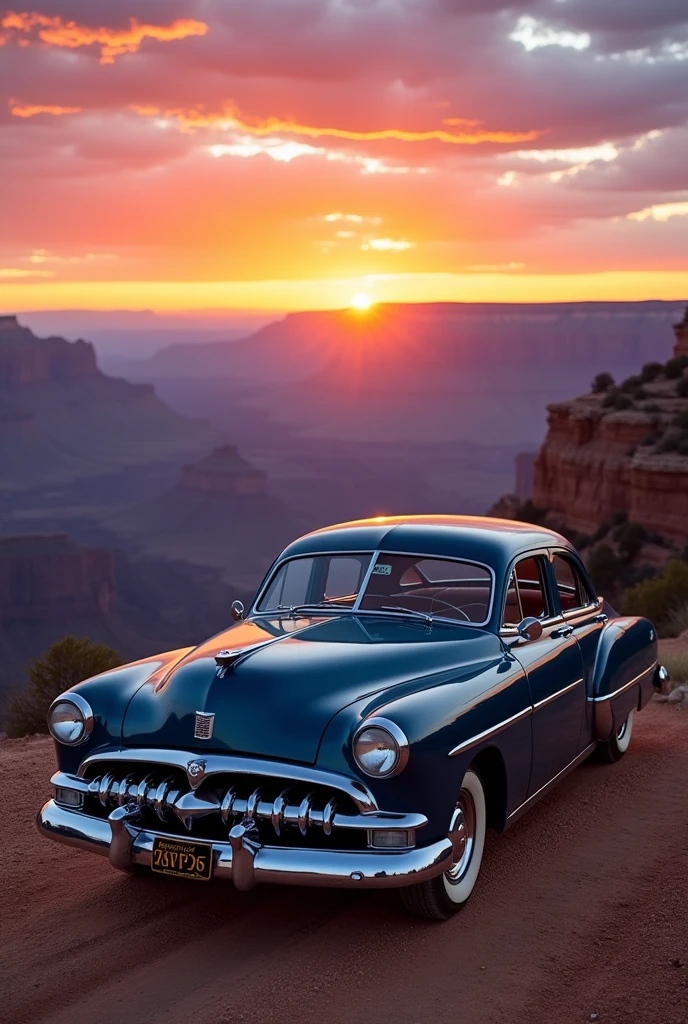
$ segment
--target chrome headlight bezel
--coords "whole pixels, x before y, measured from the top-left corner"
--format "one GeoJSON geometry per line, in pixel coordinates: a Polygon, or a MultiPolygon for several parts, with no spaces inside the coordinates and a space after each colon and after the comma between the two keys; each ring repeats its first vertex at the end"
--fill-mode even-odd
{"type": "Polygon", "coordinates": [[[368,777],[378,779],[389,778],[400,773],[406,766],[409,756],[409,745],[407,737],[401,728],[393,722],[383,717],[372,717],[363,721],[354,734],[352,744],[352,751],[354,760],[359,769],[368,777]],[[386,734],[390,741],[388,749],[395,751],[396,756],[393,765],[384,772],[371,771],[361,759],[358,750],[358,745],[364,733],[369,730],[378,730],[386,734]]]}
{"type": "Polygon", "coordinates": [[[92,733],[94,722],[94,716],[91,706],[81,695],[73,693],[67,693],[56,698],[50,706],[47,717],[48,730],[55,741],[66,746],[76,746],[84,743],[92,733]],[[55,730],[53,720],[53,714],[60,705],[71,705],[75,710],[75,720],[81,719],[82,727],[77,738],[69,740],[60,735],[55,730]]]}

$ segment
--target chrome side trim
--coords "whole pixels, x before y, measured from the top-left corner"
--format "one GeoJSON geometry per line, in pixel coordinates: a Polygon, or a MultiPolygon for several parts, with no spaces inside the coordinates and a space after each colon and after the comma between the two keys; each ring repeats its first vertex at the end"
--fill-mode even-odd
{"type": "Polygon", "coordinates": [[[448,756],[454,756],[467,750],[489,738],[497,734],[515,722],[531,714],[533,709],[529,706],[518,713],[490,728],[464,741],[458,745],[449,752],[448,756]]]}
{"type": "Polygon", "coordinates": [[[556,692],[537,702],[533,706],[533,710],[535,711],[549,704],[584,682],[584,678],[580,678],[567,686],[556,692]]]}
{"type": "MultiPolygon", "coordinates": [[[[393,888],[419,883],[443,873],[451,866],[454,853],[451,840],[444,838],[428,846],[396,851],[358,851],[268,847],[254,842],[251,830],[244,824],[233,829],[235,835],[227,842],[213,842],[214,877],[222,880],[234,877],[235,847],[241,847],[236,882],[243,885],[264,882],[293,885],[359,888],[393,888]]],[[[70,811],[49,800],[37,815],[36,824],[40,833],[61,843],[109,857],[112,834],[109,821],[70,811]]],[[[128,834],[121,845],[128,858],[124,864],[151,866],[153,840],[158,835],[169,838],[168,834],[136,829],[133,824],[122,822],[128,834]]]]}
{"type": "MultiPolygon", "coordinates": [[[[334,772],[286,763],[231,755],[205,754],[204,759],[206,763],[201,782],[213,774],[234,773],[275,777],[330,787],[346,793],[353,801],[361,814],[378,810],[377,801],[366,785],[362,782],[334,772]]],[[[198,753],[190,751],[149,748],[136,748],[96,753],[86,758],[78,768],[78,777],[84,778],[89,768],[103,762],[126,762],[160,764],[178,768],[185,772],[189,762],[198,758],[198,753]]]]}
{"type": "Polygon", "coordinates": [[[593,742],[582,751],[563,769],[507,816],[506,824],[510,825],[527,810],[539,799],[544,796],[566,775],[590,755],[597,746],[597,742],[593,742]]]}
{"type": "Polygon", "coordinates": [[[628,689],[649,673],[655,671],[657,664],[655,661],[651,666],[644,670],[628,682],[624,684],[612,693],[595,697],[589,697],[587,701],[594,703],[610,700],[614,698],[628,689]]]}

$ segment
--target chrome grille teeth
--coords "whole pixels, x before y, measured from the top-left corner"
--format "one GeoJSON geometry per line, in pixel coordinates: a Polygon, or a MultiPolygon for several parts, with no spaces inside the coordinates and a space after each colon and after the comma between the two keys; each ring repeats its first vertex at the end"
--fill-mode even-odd
{"type": "Polygon", "coordinates": [[[170,812],[175,812],[189,830],[195,818],[219,813],[223,826],[231,827],[238,820],[266,821],[272,825],[275,836],[280,837],[290,828],[297,828],[304,837],[313,829],[321,828],[326,837],[331,835],[335,823],[336,805],[334,798],[329,799],[321,811],[315,805],[315,795],[310,791],[299,802],[290,803],[291,789],[283,789],[274,800],[263,800],[258,786],[246,797],[239,796],[236,785],[229,786],[221,799],[205,788],[194,791],[187,787],[181,788],[175,776],[168,776],[158,783],[155,773],[148,773],[138,780],[131,772],[118,781],[113,773],[109,771],[100,777],[93,779],[89,784],[89,792],[97,798],[103,807],[114,804],[120,807],[132,802],[141,809],[151,807],[161,822],[166,822],[170,812]]]}

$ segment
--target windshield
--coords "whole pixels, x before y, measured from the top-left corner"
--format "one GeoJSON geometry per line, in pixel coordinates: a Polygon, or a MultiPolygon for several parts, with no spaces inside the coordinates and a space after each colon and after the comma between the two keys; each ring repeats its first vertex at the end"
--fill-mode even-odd
{"type": "Polygon", "coordinates": [[[485,567],[459,560],[442,559],[416,555],[355,553],[298,557],[283,563],[271,578],[256,608],[260,612],[319,607],[391,612],[413,615],[430,615],[471,623],[483,623],[488,619],[492,590],[491,574],[485,567]]]}

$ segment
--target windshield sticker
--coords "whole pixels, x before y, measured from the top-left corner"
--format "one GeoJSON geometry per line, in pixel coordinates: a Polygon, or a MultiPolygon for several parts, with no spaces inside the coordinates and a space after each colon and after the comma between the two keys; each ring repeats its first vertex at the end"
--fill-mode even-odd
{"type": "Polygon", "coordinates": [[[373,575],[391,575],[392,570],[392,566],[388,564],[377,564],[373,569],[373,575]]]}

